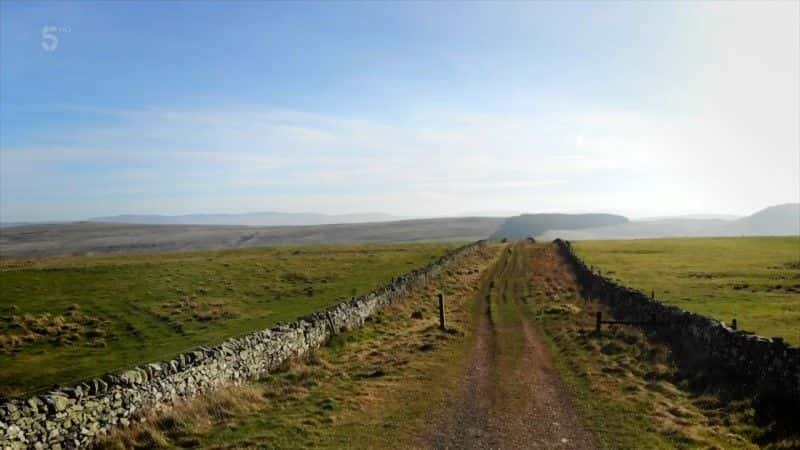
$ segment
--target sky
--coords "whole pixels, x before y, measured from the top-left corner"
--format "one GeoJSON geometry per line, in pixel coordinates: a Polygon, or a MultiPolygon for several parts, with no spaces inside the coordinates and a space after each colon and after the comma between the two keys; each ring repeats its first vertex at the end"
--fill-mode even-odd
{"type": "Polygon", "coordinates": [[[769,205],[800,201],[800,2],[696,2],[459,3],[99,2],[42,2],[3,0],[0,4],[0,222],[74,220],[118,214],[173,214],[272,211],[338,214],[376,212],[412,217],[525,212],[618,212],[634,217],[704,213],[749,214],[769,205]]]}

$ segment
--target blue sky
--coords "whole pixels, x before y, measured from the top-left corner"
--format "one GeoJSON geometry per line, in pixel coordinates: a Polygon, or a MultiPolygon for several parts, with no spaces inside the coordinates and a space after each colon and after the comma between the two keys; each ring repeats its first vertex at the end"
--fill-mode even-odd
{"type": "Polygon", "coordinates": [[[453,215],[473,212],[612,211],[638,216],[707,212],[745,214],[770,204],[800,200],[800,3],[586,3],[475,3],[59,2],[2,1],[0,14],[0,221],[69,220],[110,214],[266,211],[381,212],[407,216],[453,215]]]}

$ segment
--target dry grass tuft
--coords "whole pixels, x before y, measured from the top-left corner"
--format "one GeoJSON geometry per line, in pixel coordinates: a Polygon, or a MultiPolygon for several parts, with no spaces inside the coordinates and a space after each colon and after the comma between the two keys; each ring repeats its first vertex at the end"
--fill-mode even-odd
{"type": "Polygon", "coordinates": [[[569,303],[565,303],[563,304],[549,305],[543,310],[547,314],[577,314],[581,312],[581,308],[573,304],[569,303]]]}
{"type": "MultiPolygon", "coordinates": [[[[26,346],[42,342],[49,342],[62,346],[70,345],[84,340],[90,345],[96,345],[109,335],[107,323],[82,313],[79,306],[72,304],[63,315],[53,315],[49,313],[37,314],[12,314],[0,318],[1,330],[5,331],[0,336],[0,352],[9,353],[19,352],[26,346]]],[[[7,308],[8,312],[15,312],[16,308],[7,308]]]]}
{"type": "Polygon", "coordinates": [[[240,315],[239,311],[231,305],[221,300],[201,300],[194,296],[186,295],[181,291],[181,297],[176,300],[163,303],[160,305],[155,313],[166,320],[179,322],[189,320],[204,322],[212,322],[239,317],[240,315]]]}
{"type": "Polygon", "coordinates": [[[97,443],[96,448],[103,449],[126,449],[171,448],[177,445],[182,446],[196,444],[196,439],[190,436],[194,433],[206,431],[217,425],[223,424],[239,416],[253,413],[266,405],[264,389],[257,385],[246,385],[218,389],[197,397],[191,400],[178,403],[171,409],[151,413],[143,417],[137,422],[126,428],[117,429],[97,443]]]}

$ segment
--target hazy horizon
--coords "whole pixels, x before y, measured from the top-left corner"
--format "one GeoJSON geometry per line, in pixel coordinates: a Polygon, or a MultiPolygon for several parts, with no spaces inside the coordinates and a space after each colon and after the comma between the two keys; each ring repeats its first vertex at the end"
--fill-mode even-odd
{"type": "MultiPolygon", "coordinates": [[[[413,216],[401,216],[388,213],[373,211],[356,212],[337,214],[326,214],[309,211],[248,211],[224,213],[204,212],[181,214],[118,214],[63,220],[7,221],[0,221],[3,224],[28,223],[32,224],[65,223],[87,221],[110,221],[115,218],[146,218],[150,217],[164,219],[161,224],[180,224],[185,223],[168,220],[175,218],[191,218],[198,219],[204,217],[243,217],[270,214],[293,216],[309,215],[314,216],[323,216],[335,220],[331,222],[317,221],[309,224],[334,224],[399,221],[412,220],[461,218],[470,217],[507,218],[529,214],[567,214],[571,215],[588,214],[614,214],[623,216],[632,221],[646,222],[677,219],[698,220],[712,220],[733,221],[744,218],[770,207],[790,205],[800,205],[796,202],[787,204],[769,205],[746,214],[719,214],[711,212],[697,214],[685,213],[657,216],[635,216],[616,211],[590,210],[518,211],[467,211],[459,214],[445,215],[413,216]]],[[[144,222],[128,222],[132,223],[146,223],[144,222]]],[[[236,222],[241,225],[248,224],[236,222]]]]}
{"type": "Polygon", "coordinates": [[[381,213],[401,217],[452,217],[481,211],[554,212],[609,212],[637,218],[706,214],[748,215],[769,206],[800,201],[800,2],[720,3],[237,3],[86,3],[2,1],[0,14],[0,222],[67,221],[122,214],[222,214],[270,211],[345,214],[381,213]]]}

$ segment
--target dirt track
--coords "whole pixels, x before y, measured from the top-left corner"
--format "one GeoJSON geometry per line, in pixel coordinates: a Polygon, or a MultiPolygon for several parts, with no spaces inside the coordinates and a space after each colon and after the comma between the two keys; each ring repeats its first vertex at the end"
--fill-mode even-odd
{"type": "Polygon", "coordinates": [[[525,303],[538,300],[530,289],[535,265],[544,263],[544,258],[553,258],[552,250],[534,246],[528,243],[520,243],[515,245],[500,258],[490,285],[484,288],[476,320],[476,331],[461,385],[454,388],[453,399],[448,409],[441,414],[440,421],[441,425],[430,439],[430,446],[443,449],[526,448],[555,448],[588,449],[596,447],[591,434],[584,429],[552,365],[551,357],[538,331],[526,314],[525,303]]]}

